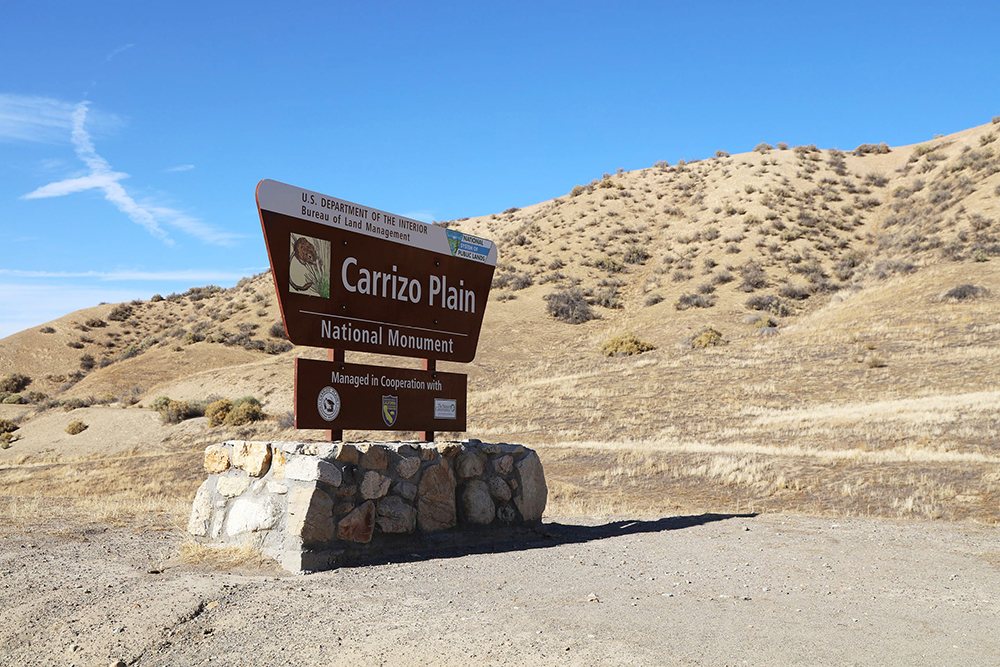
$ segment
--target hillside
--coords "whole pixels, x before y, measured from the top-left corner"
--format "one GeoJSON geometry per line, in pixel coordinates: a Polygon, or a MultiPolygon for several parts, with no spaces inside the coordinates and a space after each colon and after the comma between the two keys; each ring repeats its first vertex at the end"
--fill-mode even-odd
{"type": "MultiPolygon", "coordinates": [[[[996,521],[1000,507],[1000,385],[998,301],[1000,297],[1000,125],[989,124],[912,146],[865,145],[853,152],[761,145],[754,152],[602,176],[550,201],[489,216],[442,223],[498,241],[500,257],[477,359],[473,364],[441,366],[470,375],[469,437],[522,442],[545,448],[554,506],[564,510],[658,512],[671,507],[780,509],[816,513],[867,513],[996,521]],[[603,356],[603,342],[629,332],[656,348],[643,354],[603,356]],[[612,497],[616,484],[594,472],[594,458],[618,457],[618,474],[635,492],[612,497]]],[[[319,438],[321,433],[288,430],[294,356],[324,357],[324,351],[292,348],[282,336],[271,277],[262,273],[226,290],[208,287],[149,301],[90,308],[0,340],[0,376],[20,372],[33,380],[20,394],[32,404],[0,406],[0,417],[21,420],[10,447],[0,451],[0,473],[17,495],[41,488],[28,470],[45,462],[131,451],[172,454],[228,437],[319,438]],[[205,417],[164,425],[148,406],[160,395],[191,402],[254,395],[271,418],[248,426],[210,428],[205,417]],[[63,432],[77,418],[91,426],[78,436],[63,432]]],[[[348,354],[351,361],[413,366],[415,361],[348,354]]],[[[63,491],[74,486],[54,471],[63,491]]]]}

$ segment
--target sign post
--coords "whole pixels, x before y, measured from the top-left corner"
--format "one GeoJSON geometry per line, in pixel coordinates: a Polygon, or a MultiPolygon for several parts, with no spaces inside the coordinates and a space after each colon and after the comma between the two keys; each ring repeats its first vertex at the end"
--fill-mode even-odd
{"type": "Polygon", "coordinates": [[[331,439],[342,439],[344,428],[368,430],[418,430],[424,440],[433,440],[435,430],[465,430],[466,376],[436,371],[436,361],[470,362],[474,359],[498,252],[492,241],[270,180],[263,180],[257,186],[256,199],[285,330],[292,344],[328,348],[328,362],[296,361],[296,428],[324,428],[331,439]],[[344,350],[421,358],[421,371],[383,368],[384,373],[366,370],[368,382],[387,382],[388,386],[359,385],[351,387],[346,401],[336,377],[352,374],[338,368],[359,366],[344,363],[344,350]],[[411,375],[403,380],[393,377],[395,371],[411,375]],[[397,383],[406,380],[406,392],[397,383]],[[312,364],[324,364],[322,372],[312,364]],[[307,404],[321,406],[309,411],[307,404]]]}

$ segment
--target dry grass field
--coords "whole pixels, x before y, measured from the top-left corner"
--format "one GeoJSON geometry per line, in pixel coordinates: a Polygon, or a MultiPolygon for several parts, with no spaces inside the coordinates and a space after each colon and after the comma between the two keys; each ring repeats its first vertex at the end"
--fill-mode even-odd
{"type": "MultiPolygon", "coordinates": [[[[855,515],[997,523],[1000,515],[1000,124],[989,124],[910,147],[863,146],[852,152],[763,144],[751,153],[605,175],[550,201],[485,217],[443,223],[498,241],[500,257],[477,359],[470,365],[442,364],[443,369],[469,373],[469,431],[454,436],[523,443],[539,448],[550,484],[550,515],[668,516],[680,512],[778,511],[832,516],[855,515]],[[634,341],[609,357],[601,352],[607,340],[630,334],[654,348],[639,354],[634,341]]],[[[0,411],[10,430],[0,448],[0,530],[68,512],[106,522],[133,520],[167,527],[180,525],[201,476],[199,454],[204,445],[231,437],[288,439],[322,437],[289,429],[294,356],[324,357],[324,351],[294,348],[283,339],[270,275],[263,273],[226,290],[208,287],[142,302],[97,306],[0,340],[0,377],[27,376],[31,384],[7,387],[0,411]],[[256,396],[268,417],[261,422],[213,426],[200,414],[213,399],[256,396]],[[65,432],[72,420],[88,426],[76,436],[65,432]],[[155,402],[162,395],[178,402],[172,409],[155,402]]],[[[348,354],[349,361],[416,366],[415,361],[348,354]]],[[[349,432],[351,440],[379,435],[349,432]]]]}

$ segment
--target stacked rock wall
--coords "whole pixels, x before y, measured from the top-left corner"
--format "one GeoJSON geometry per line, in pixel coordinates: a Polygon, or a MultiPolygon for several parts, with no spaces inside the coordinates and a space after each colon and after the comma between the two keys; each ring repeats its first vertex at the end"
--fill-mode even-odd
{"type": "Polygon", "coordinates": [[[546,504],[547,490],[538,453],[518,445],[483,443],[473,440],[460,443],[323,443],[230,441],[206,447],[204,465],[209,476],[196,493],[187,532],[203,543],[249,545],[276,559],[285,569],[296,572],[327,569],[356,558],[416,546],[430,534],[444,534],[469,527],[508,526],[539,521],[546,504]]]}

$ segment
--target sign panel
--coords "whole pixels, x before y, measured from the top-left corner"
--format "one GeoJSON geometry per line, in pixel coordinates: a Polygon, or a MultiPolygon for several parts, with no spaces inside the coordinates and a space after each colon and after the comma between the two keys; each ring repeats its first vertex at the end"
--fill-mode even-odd
{"type": "Polygon", "coordinates": [[[474,359],[497,256],[494,242],[266,179],[257,185],[257,203],[286,333],[291,342],[302,345],[463,362],[474,359]]]}
{"type": "Polygon", "coordinates": [[[467,376],[463,374],[395,368],[297,358],[295,362],[295,389],[294,404],[295,428],[336,430],[345,429],[359,430],[436,431],[464,431],[466,427],[467,376]]]}

